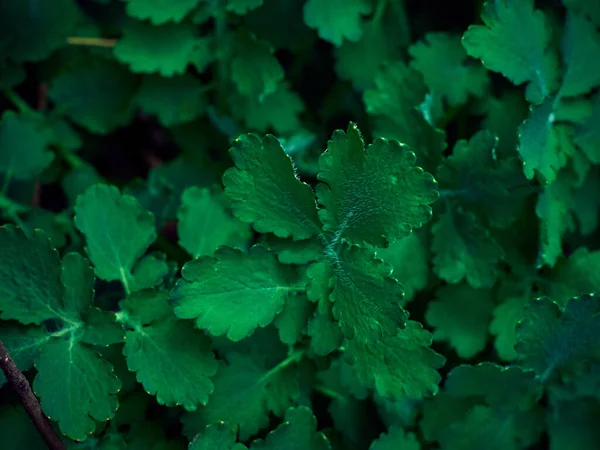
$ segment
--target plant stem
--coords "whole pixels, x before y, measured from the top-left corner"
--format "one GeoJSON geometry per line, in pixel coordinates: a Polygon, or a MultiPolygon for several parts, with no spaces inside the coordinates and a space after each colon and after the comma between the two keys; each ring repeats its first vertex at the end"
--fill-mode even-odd
{"type": "Polygon", "coordinates": [[[66,448],[64,444],[58,435],[52,427],[47,417],[43,412],[37,399],[32,391],[28,381],[21,371],[17,368],[2,341],[0,341],[0,366],[12,388],[19,396],[23,405],[36,428],[50,450],[65,450],[66,448]]]}
{"type": "Polygon", "coordinates": [[[318,384],[318,385],[313,386],[313,389],[318,392],[329,398],[345,402],[349,399],[346,397],[334,390],[323,385],[318,384]]]}
{"type": "Polygon", "coordinates": [[[89,46],[109,48],[115,47],[118,42],[118,39],[95,38],[93,37],[67,37],[67,43],[73,45],[89,46]]]}
{"type": "Polygon", "coordinates": [[[15,92],[11,89],[7,89],[3,91],[4,96],[14,105],[19,112],[24,113],[29,113],[33,112],[33,109],[15,92]]]}
{"type": "Polygon", "coordinates": [[[388,0],[378,0],[373,18],[373,22],[378,24],[381,20],[383,16],[387,6],[388,2],[388,0]]]}
{"type": "Polygon", "coordinates": [[[294,351],[285,359],[279,363],[274,367],[268,371],[260,378],[259,382],[264,382],[275,374],[282,370],[288,366],[299,360],[303,357],[305,353],[303,349],[299,349],[294,351]]]}

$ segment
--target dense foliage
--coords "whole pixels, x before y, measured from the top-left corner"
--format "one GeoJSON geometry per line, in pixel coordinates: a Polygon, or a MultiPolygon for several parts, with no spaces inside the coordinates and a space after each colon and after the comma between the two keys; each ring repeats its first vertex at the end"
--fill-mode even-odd
{"type": "MultiPolygon", "coordinates": [[[[29,380],[43,410],[69,449],[322,450],[514,449],[597,450],[600,446],[600,263],[600,0],[502,0],[454,2],[407,0],[6,0],[0,2],[0,215],[0,339],[29,380]]],[[[18,399],[0,371],[0,443],[3,450],[45,448],[18,399]]]]}

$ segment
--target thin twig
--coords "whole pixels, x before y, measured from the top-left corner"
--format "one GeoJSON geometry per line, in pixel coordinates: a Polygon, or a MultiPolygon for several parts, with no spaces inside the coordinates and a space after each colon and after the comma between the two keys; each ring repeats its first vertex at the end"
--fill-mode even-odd
{"type": "Polygon", "coordinates": [[[76,45],[98,47],[111,48],[116,46],[118,39],[97,38],[91,37],[67,37],[67,43],[72,45],[76,45]]]}
{"type": "Polygon", "coordinates": [[[28,381],[21,371],[17,368],[15,364],[1,340],[0,341],[0,366],[12,388],[19,396],[23,405],[36,428],[50,450],[66,450],[65,445],[52,427],[47,417],[43,412],[39,403],[36,397],[32,391],[28,381]]]}

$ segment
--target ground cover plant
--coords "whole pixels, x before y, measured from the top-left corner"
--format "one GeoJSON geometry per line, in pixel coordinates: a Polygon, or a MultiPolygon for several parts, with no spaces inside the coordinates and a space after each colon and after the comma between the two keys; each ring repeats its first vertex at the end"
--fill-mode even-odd
{"type": "Polygon", "coordinates": [[[1,449],[312,450],[472,450],[600,449],[600,279],[600,1],[471,0],[460,2],[399,0],[5,0],[0,3],[0,218],[0,445],[1,449]]]}

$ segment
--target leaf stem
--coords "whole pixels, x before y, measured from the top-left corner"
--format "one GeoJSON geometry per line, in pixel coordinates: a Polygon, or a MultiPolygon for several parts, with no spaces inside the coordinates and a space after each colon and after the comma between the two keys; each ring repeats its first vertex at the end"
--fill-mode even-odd
{"type": "Polygon", "coordinates": [[[347,397],[346,397],[334,390],[323,385],[318,384],[314,386],[313,385],[313,389],[318,392],[329,398],[336,400],[343,401],[343,402],[347,401],[347,397]]]}
{"type": "Polygon", "coordinates": [[[76,45],[98,47],[111,48],[115,47],[118,42],[118,39],[97,38],[91,37],[67,37],[67,43],[72,45],[76,45]]]}
{"type": "Polygon", "coordinates": [[[30,113],[34,111],[14,90],[10,89],[3,90],[3,95],[16,107],[19,112],[24,113],[30,113]]]}
{"type": "Polygon", "coordinates": [[[259,380],[259,382],[264,382],[274,375],[282,370],[288,366],[300,360],[304,355],[305,351],[302,349],[297,349],[288,355],[288,357],[279,363],[271,369],[264,374],[259,380]]]}
{"type": "Polygon", "coordinates": [[[383,16],[387,6],[388,2],[388,0],[378,0],[375,12],[373,18],[373,22],[378,24],[381,20],[383,16]]]}
{"type": "Polygon", "coordinates": [[[4,344],[0,340],[0,366],[12,388],[18,394],[27,413],[43,439],[50,450],[65,450],[66,448],[59,436],[52,427],[47,417],[43,412],[39,403],[30,386],[28,381],[21,371],[16,366],[4,344]]]}

